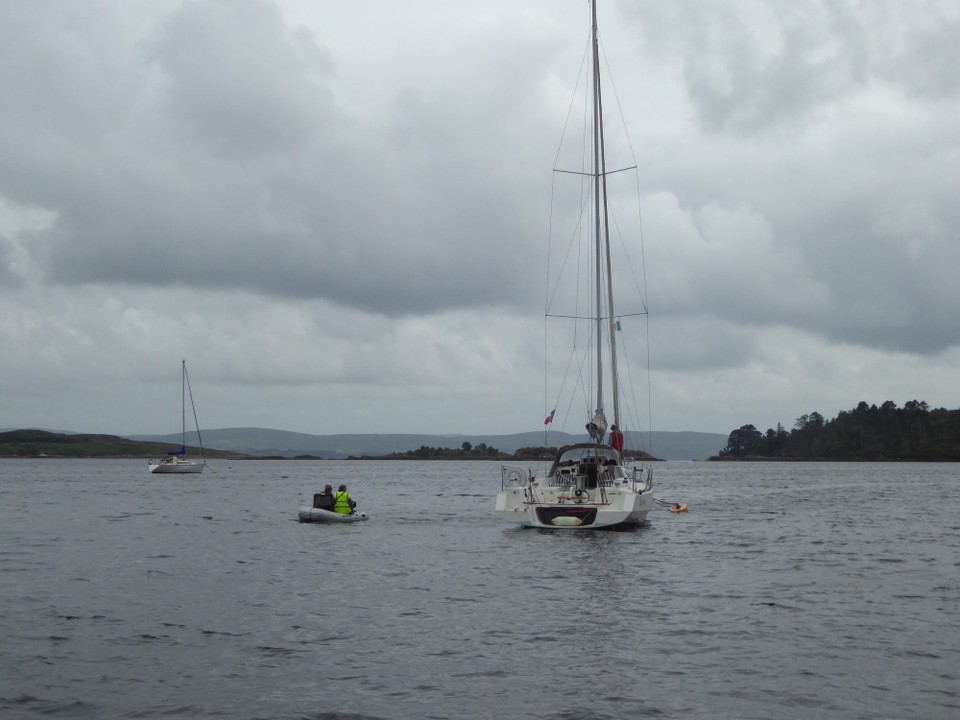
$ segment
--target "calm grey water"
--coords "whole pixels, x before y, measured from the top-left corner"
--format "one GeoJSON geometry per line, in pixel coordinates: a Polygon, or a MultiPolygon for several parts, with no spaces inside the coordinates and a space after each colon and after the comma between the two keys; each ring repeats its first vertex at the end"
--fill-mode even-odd
{"type": "Polygon", "coordinates": [[[664,463],[656,468],[657,498],[688,501],[689,514],[653,513],[645,527],[629,532],[553,532],[515,529],[496,520],[491,509],[500,478],[496,463],[392,462],[215,462],[201,477],[150,476],[143,461],[4,460],[0,462],[0,715],[4,718],[537,718],[562,720],[624,718],[960,718],[960,519],[956,464],[754,464],[664,463]],[[323,483],[347,482],[369,522],[334,526],[298,524],[295,513],[323,483]]]}

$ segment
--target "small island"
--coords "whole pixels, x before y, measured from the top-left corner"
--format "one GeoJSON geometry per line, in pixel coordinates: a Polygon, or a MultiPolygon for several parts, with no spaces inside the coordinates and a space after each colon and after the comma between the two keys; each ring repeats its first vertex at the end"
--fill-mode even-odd
{"type": "MultiPolygon", "coordinates": [[[[349,456],[350,460],[493,460],[525,462],[536,461],[552,461],[559,448],[542,446],[520,448],[513,454],[503,452],[482,442],[475,446],[465,441],[460,448],[431,447],[423,446],[415,450],[384,455],[349,456]]],[[[624,450],[623,457],[627,460],[658,460],[646,452],[624,450]]]]}

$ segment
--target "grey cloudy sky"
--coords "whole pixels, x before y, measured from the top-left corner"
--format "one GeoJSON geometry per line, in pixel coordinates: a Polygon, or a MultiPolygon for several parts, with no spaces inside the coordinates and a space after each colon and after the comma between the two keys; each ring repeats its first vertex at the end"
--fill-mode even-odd
{"type": "MultiPolygon", "coordinates": [[[[13,0],[0,6],[0,425],[112,433],[171,432],[181,358],[187,358],[203,427],[262,426],[312,433],[379,432],[509,433],[542,428],[544,259],[552,163],[586,35],[584,0],[492,0],[472,4],[439,0],[317,2],[311,0],[13,0]]],[[[860,402],[924,400],[936,407],[958,408],[960,220],[960,3],[927,1],[608,0],[600,5],[601,32],[639,165],[649,286],[654,429],[726,432],[750,422],[764,429],[816,410],[829,417],[860,402]]]]}

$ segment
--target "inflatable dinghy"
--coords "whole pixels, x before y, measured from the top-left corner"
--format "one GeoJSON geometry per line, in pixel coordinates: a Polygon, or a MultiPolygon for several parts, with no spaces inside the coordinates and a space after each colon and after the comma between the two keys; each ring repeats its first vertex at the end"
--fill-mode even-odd
{"type": "Polygon", "coordinates": [[[299,522],[328,523],[356,522],[369,519],[366,512],[357,512],[350,514],[337,513],[317,508],[305,507],[300,507],[298,514],[299,522]]]}

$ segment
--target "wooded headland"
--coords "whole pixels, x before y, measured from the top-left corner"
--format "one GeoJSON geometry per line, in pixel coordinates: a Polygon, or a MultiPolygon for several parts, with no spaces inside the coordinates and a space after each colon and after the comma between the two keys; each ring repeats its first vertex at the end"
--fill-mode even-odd
{"type": "Polygon", "coordinates": [[[854,410],[840,412],[835,419],[827,420],[817,412],[798,417],[792,430],[788,431],[780,425],[763,433],[752,425],[745,425],[730,433],[726,447],[713,460],[828,460],[851,461],[960,461],[960,410],[930,409],[926,402],[911,400],[900,409],[892,400],[878,406],[860,402],[854,410]]]}

